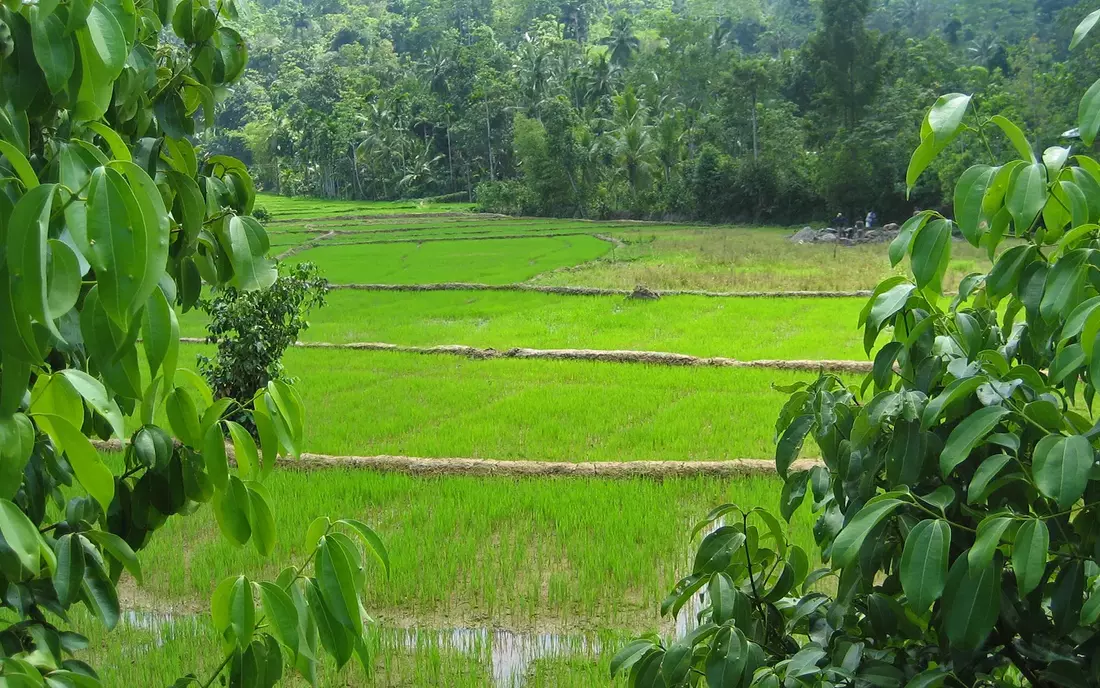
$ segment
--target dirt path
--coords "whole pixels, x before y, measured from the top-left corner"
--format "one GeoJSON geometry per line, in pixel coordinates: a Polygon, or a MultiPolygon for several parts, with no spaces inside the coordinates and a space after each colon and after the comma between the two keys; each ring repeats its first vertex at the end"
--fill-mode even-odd
{"type": "MultiPolygon", "coordinates": [[[[777,360],[771,359],[743,360],[721,357],[697,357],[684,354],[650,351],[614,350],[514,348],[506,349],[482,348],[462,345],[413,346],[372,342],[344,343],[311,342],[296,342],[293,346],[300,348],[381,351],[430,355],[450,355],[476,359],[524,359],[586,361],[692,367],[746,368],[813,372],[824,371],[858,374],[872,372],[872,361],[834,360],[777,360]]],[[[180,337],[180,342],[195,344],[207,343],[205,338],[180,337]]]]}
{"type": "MultiPolygon", "coordinates": [[[[699,476],[732,478],[775,475],[775,464],[773,460],[745,459],[718,461],[642,461],[620,462],[559,462],[524,460],[503,460],[460,458],[429,458],[394,455],[348,456],[303,453],[299,460],[279,459],[279,467],[300,470],[316,470],[349,468],[401,473],[422,476],[536,477],[646,478],[666,478],[699,476]]],[[[118,440],[97,441],[92,443],[102,451],[122,451],[124,444],[118,440]]],[[[792,471],[809,469],[821,463],[814,460],[800,460],[790,467],[792,471]]],[[[232,445],[227,445],[228,455],[233,458],[232,445]]]]}
{"type": "Polygon", "coordinates": [[[303,251],[307,250],[316,246],[335,235],[333,231],[328,232],[300,244],[293,246],[276,257],[277,260],[283,260],[303,251]]]}
{"type": "MultiPolygon", "coordinates": [[[[522,283],[492,284],[461,282],[445,282],[441,283],[397,284],[362,283],[356,284],[333,284],[331,289],[346,290],[416,292],[441,291],[470,291],[533,292],[566,295],[597,296],[629,296],[634,290],[575,286],[559,286],[522,283]]],[[[653,290],[658,296],[697,296],[717,298],[849,298],[868,297],[873,293],[869,290],[835,291],[749,291],[721,292],[698,290],[653,290]]]]}

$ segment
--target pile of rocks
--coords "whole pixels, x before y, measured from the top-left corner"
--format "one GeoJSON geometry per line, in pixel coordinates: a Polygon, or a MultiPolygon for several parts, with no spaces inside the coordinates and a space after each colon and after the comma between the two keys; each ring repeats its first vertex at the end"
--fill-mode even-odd
{"type": "Polygon", "coordinates": [[[891,223],[879,228],[867,229],[861,220],[854,227],[844,228],[827,228],[815,230],[807,226],[790,237],[790,241],[798,244],[815,243],[827,244],[832,243],[848,246],[867,243],[883,243],[892,241],[899,233],[899,225],[891,223]]]}

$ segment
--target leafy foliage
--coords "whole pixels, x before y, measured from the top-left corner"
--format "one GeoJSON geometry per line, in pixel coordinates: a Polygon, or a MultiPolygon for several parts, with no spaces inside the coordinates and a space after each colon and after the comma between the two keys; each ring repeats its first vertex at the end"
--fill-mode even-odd
{"type": "MultiPolygon", "coordinates": [[[[211,501],[220,529],[231,542],[269,554],[277,534],[272,506],[262,483],[280,455],[296,455],[303,434],[304,408],[292,386],[278,380],[251,390],[244,401],[256,418],[260,443],[227,417],[241,402],[215,396],[199,375],[177,368],[179,337],[176,309],[193,307],[203,284],[250,293],[271,286],[276,277],[263,227],[249,215],[256,195],[245,165],[227,156],[199,156],[188,137],[214,118],[215,98],[242,73],[248,55],[241,37],[228,23],[237,19],[237,2],[79,2],[5,3],[0,8],[0,273],[0,587],[5,615],[0,635],[0,683],[16,686],[99,686],[94,669],[75,657],[88,641],[63,628],[72,605],[83,604],[110,629],[121,621],[117,587],[124,571],[141,584],[143,570],[137,554],[169,519],[211,501]],[[112,472],[88,437],[126,439],[124,417],[132,415],[142,423],[126,443],[122,474],[112,472]],[[230,470],[223,438],[227,431],[235,444],[236,470],[230,470]],[[139,365],[139,338],[148,367],[139,365]]],[[[213,598],[212,619],[222,637],[224,660],[204,686],[226,673],[231,685],[271,685],[287,664],[315,683],[320,646],[342,665],[355,653],[366,662],[360,600],[363,554],[387,558],[378,536],[360,522],[321,519],[306,534],[306,561],[269,584],[234,576],[219,586],[213,598]]],[[[201,683],[191,676],[177,686],[201,683]]]]}
{"type": "Polygon", "coordinates": [[[218,395],[246,403],[257,389],[263,389],[270,381],[284,379],[281,358],[285,351],[309,325],[307,317],[312,308],[323,306],[328,288],[327,280],[319,276],[316,265],[306,262],[287,267],[269,288],[260,290],[244,291],[229,287],[217,291],[212,298],[200,301],[200,306],[208,315],[208,341],[218,346],[215,359],[199,356],[199,367],[207,381],[218,395]]]}
{"type": "MultiPolygon", "coordinates": [[[[830,374],[794,386],[777,423],[776,468],[785,481],[779,507],[788,521],[811,493],[819,557],[830,567],[811,570],[809,554],[790,544],[783,525],[766,511],[723,505],[708,514],[692,535],[705,531],[691,574],[681,580],[661,608],[674,616],[705,591],[695,630],[669,644],[652,635],[631,642],[612,662],[612,673],[627,673],[632,686],[790,686],[799,685],[950,686],[1100,686],[1096,647],[1100,631],[1100,487],[1096,449],[1099,425],[1089,418],[1100,378],[1100,278],[1100,164],[1067,148],[1049,148],[1036,156],[1022,131],[1004,117],[985,118],[971,108],[970,97],[954,93],[939,99],[927,115],[909,169],[910,188],[937,154],[964,130],[981,143],[999,131],[1010,140],[1020,159],[973,167],[959,178],[954,222],[930,210],[909,219],[891,250],[893,263],[908,255],[916,283],[897,276],[879,284],[859,318],[875,368],[857,391],[830,374]],[[968,276],[950,301],[941,291],[955,227],[969,242],[998,256],[989,274],[968,276]],[[807,437],[820,448],[822,463],[795,470],[794,461],[807,437]]],[[[1080,112],[1081,137],[1087,141],[1097,105],[1086,94],[1080,112]]]]}

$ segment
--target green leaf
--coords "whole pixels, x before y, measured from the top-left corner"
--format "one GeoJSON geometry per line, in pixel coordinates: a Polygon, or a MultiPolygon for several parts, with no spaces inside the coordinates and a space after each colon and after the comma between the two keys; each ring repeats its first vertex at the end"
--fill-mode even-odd
{"type": "Polygon", "coordinates": [[[814,415],[798,415],[785,430],[777,445],[776,452],[776,467],[780,476],[786,478],[790,467],[800,452],[805,438],[815,421],[814,415]]]}
{"type": "Polygon", "coordinates": [[[107,391],[106,387],[97,379],[80,370],[70,368],[59,372],[91,408],[108,421],[115,435],[120,438],[125,437],[125,425],[123,415],[118,405],[107,391]]]}
{"type": "Polygon", "coordinates": [[[874,299],[871,306],[868,317],[868,323],[877,330],[881,328],[887,321],[902,309],[915,289],[915,285],[904,283],[891,288],[874,299]]]}
{"type": "Polygon", "coordinates": [[[48,415],[48,419],[56,440],[65,454],[79,482],[102,507],[106,513],[114,497],[115,489],[114,475],[102,461],[99,453],[84,434],[67,420],[59,416],[48,415]]]}
{"type": "Polygon", "coordinates": [[[1033,591],[1040,583],[1046,568],[1049,552],[1049,533],[1045,522],[1041,519],[1033,518],[1025,521],[1016,534],[1012,558],[1012,566],[1015,573],[1018,591],[1021,598],[1025,597],[1033,591]]]}
{"type": "Polygon", "coordinates": [[[228,223],[227,235],[222,241],[223,248],[229,257],[233,267],[232,285],[242,290],[264,289],[270,286],[278,275],[273,263],[266,256],[269,246],[267,236],[261,225],[251,217],[234,216],[228,223]]]}
{"type": "Polygon", "coordinates": [[[997,169],[987,165],[975,165],[966,170],[960,178],[955,188],[954,201],[955,219],[964,237],[974,246],[979,246],[981,238],[989,226],[989,218],[985,217],[983,211],[983,199],[990,183],[997,169]]]}
{"type": "Polygon", "coordinates": [[[712,620],[717,624],[724,624],[734,618],[738,593],[731,578],[724,572],[718,572],[712,576],[708,585],[708,595],[711,605],[712,620]]]}
{"type": "Polygon", "coordinates": [[[89,555],[85,559],[85,567],[84,578],[82,582],[82,592],[85,603],[88,607],[107,629],[111,630],[117,625],[121,612],[116,589],[99,560],[97,555],[93,556],[89,555]]]}
{"type": "Polygon", "coordinates": [[[1012,122],[1006,118],[1000,115],[995,115],[990,121],[1000,127],[1019,154],[1022,159],[1030,163],[1036,163],[1037,159],[1033,150],[1027,140],[1022,130],[1012,122]]]}
{"type": "Polygon", "coordinates": [[[942,290],[942,280],[950,258],[951,225],[947,220],[937,219],[927,224],[915,235],[911,251],[912,269],[917,286],[920,290],[930,286],[939,294],[942,290]]]}
{"type": "Polygon", "coordinates": [[[613,678],[619,674],[627,671],[640,659],[649,651],[655,647],[653,641],[646,638],[639,638],[632,641],[622,648],[612,659],[610,665],[610,676],[613,678]]]}
{"type": "Polygon", "coordinates": [[[251,642],[255,627],[256,620],[252,586],[248,579],[242,575],[235,580],[229,592],[228,603],[229,627],[239,648],[246,648],[251,642]]]}
{"type": "Polygon", "coordinates": [[[258,553],[262,556],[269,556],[274,547],[276,535],[274,518],[267,502],[259,492],[249,487],[248,492],[250,508],[250,523],[253,536],[253,543],[258,553]]]}
{"type": "Polygon", "coordinates": [[[1054,500],[1060,509],[1067,509],[1083,495],[1094,460],[1093,450],[1087,438],[1080,435],[1066,437],[1059,435],[1047,435],[1035,446],[1032,470],[1036,486],[1042,494],[1054,500]]]}
{"type": "Polygon", "coordinates": [[[978,388],[987,381],[981,376],[958,379],[952,382],[938,395],[929,401],[922,416],[921,428],[925,430],[930,428],[950,409],[964,400],[969,399],[978,388]]]}
{"type": "Polygon", "coordinates": [[[245,479],[252,479],[256,474],[258,463],[257,449],[252,437],[244,427],[232,421],[224,421],[232,439],[234,450],[234,454],[239,470],[245,479]]]}
{"type": "Polygon", "coordinates": [[[958,556],[950,570],[941,605],[945,630],[950,646],[959,650],[974,650],[981,646],[991,631],[999,613],[1000,603],[1000,566],[996,561],[978,570],[972,570],[968,563],[968,557],[958,556]]]}
{"type": "Polygon", "coordinates": [[[47,310],[52,321],[69,312],[78,302],[81,289],[81,270],[78,256],[68,244],[56,239],[48,239],[46,286],[47,284],[47,310]]]}
{"type": "Polygon", "coordinates": [[[831,554],[834,566],[842,568],[854,562],[866,538],[872,529],[899,507],[906,503],[900,499],[888,498],[875,502],[870,502],[859,511],[837,536],[833,543],[831,554]]]}
{"type": "Polygon", "coordinates": [[[229,480],[228,461],[224,444],[225,440],[220,423],[213,423],[208,428],[205,434],[203,446],[203,456],[207,471],[216,490],[224,490],[228,484],[229,480]]]}
{"type": "Polygon", "coordinates": [[[22,511],[11,501],[4,499],[0,499],[0,532],[8,546],[14,552],[23,568],[33,573],[38,574],[40,567],[42,542],[37,529],[22,511]]]}
{"type": "Polygon", "coordinates": [[[1079,131],[1082,141],[1088,146],[1092,146],[1100,129],[1100,80],[1097,80],[1087,91],[1080,101],[1078,116],[1079,131]]]}
{"type": "Polygon", "coordinates": [[[1083,347],[1079,344],[1073,344],[1066,347],[1057,354],[1049,369],[1049,380],[1051,384],[1057,384],[1065,379],[1069,375],[1078,371],[1086,362],[1086,358],[1083,347]]]}
{"type": "Polygon", "coordinates": [[[0,140],[0,154],[6,158],[8,163],[22,182],[25,188],[29,191],[39,186],[39,182],[38,178],[26,157],[19,149],[7,141],[0,140]]]}
{"type": "Polygon", "coordinates": [[[252,534],[249,518],[250,499],[247,488],[240,479],[230,474],[227,489],[216,491],[213,501],[213,506],[216,520],[222,533],[230,540],[238,545],[243,545],[247,543],[252,534]]]}
{"type": "Polygon", "coordinates": [[[1046,203],[1048,194],[1047,188],[1046,167],[1040,163],[1032,163],[1021,168],[1011,181],[1006,196],[1006,206],[1012,216],[1017,235],[1021,236],[1032,227],[1034,222],[1046,203]]]}
{"type": "Polygon", "coordinates": [[[51,183],[31,189],[16,203],[9,219],[6,245],[8,266],[13,298],[39,323],[47,327],[52,334],[59,339],[63,339],[54,322],[50,312],[47,285],[47,246],[50,218],[56,186],[51,183]]]}
{"type": "Polygon", "coordinates": [[[795,512],[802,504],[806,495],[809,471],[799,471],[789,476],[785,480],[780,499],[780,513],[786,521],[790,522],[795,512]]]}
{"type": "Polygon", "coordinates": [[[693,653],[694,648],[683,639],[680,639],[670,645],[661,662],[661,675],[665,685],[679,685],[686,679],[692,667],[693,653]]]}
{"type": "Polygon", "coordinates": [[[1080,301],[1080,293],[1085,281],[1088,268],[1086,262],[1093,251],[1088,249],[1075,249],[1057,260],[1047,276],[1045,288],[1040,305],[1040,312],[1043,318],[1049,322],[1054,322],[1067,314],[1070,308],[1075,307],[1080,301]]]}
{"type": "Polygon", "coordinates": [[[57,559],[57,572],[53,579],[53,584],[58,597],[58,601],[64,606],[68,606],[77,598],[84,575],[85,566],[84,549],[78,534],[68,533],[59,538],[54,545],[55,552],[57,559]]]}
{"type": "Polygon", "coordinates": [[[86,27],[92,43],[102,65],[107,72],[105,77],[112,81],[121,73],[128,53],[129,43],[126,39],[122,29],[112,13],[106,9],[102,3],[93,3],[87,19],[86,27]]]}
{"type": "MultiPolygon", "coordinates": [[[[11,415],[0,415],[0,498],[13,499],[23,482],[25,468],[33,452],[35,436],[34,426],[25,414],[16,413],[11,415]]],[[[11,371],[10,363],[5,363],[6,371],[11,371]]]]}
{"type": "Polygon", "coordinates": [[[936,667],[924,671],[916,675],[906,684],[905,688],[941,688],[944,684],[951,672],[947,669],[943,667],[936,667]]]}
{"type": "Polygon", "coordinates": [[[254,397],[253,410],[253,418],[260,443],[260,451],[262,462],[261,476],[265,478],[273,471],[280,451],[280,444],[278,438],[278,434],[264,403],[262,403],[263,395],[262,393],[254,397]]]}
{"type": "Polygon", "coordinates": [[[269,582],[259,582],[262,605],[274,636],[286,648],[290,651],[292,657],[296,657],[299,651],[300,643],[299,629],[300,621],[297,609],[289,595],[281,587],[269,582]]]}
{"type": "Polygon", "coordinates": [[[968,486],[967,500],[968,504],[981,503],[987,497],[991,482],[1012,459],[1008,454],[997,454],[986,459],[980,464],[968,486]]]}
{"type": "Polygon", "coordinates": [[[951,534],[950,526],[944,519],[921,520],[906,537],[901,561],[900,576],[901,585],[906,595],[908,605],[915,611],[922,614],[939,598],[943,592],[947,576],[951,534]]]}
{"type": "Polygon", "coordinates": [[[967,553],[969,560],[969,565],[972,570],[979,570],[990,564],[1005,532],[1013,523],[1013,519],[1007,517],[990,515],[983,519],[978,526],[974,544],[967,553]]]}
{"type": "Polygon", "coordinates": [[[355,578],[348,555],[339,543],[328,536],[322,536],[316,557],[315,574],[327,609],[336,621],[346,628],[356,633],[362,633],[362,621],[354,582],[355,578]]]}
{"type": "Polygon", "coordinates": [[[202,432],[197,408],[190,394],[182,387],[176,387],[167,396],[165,402],[166,411],[170,426],[177,437],[187,445],[193,448],[202,448],[205,438],[202,432]]]}
{"type": "Polygon", "coordinates": [[[909,251],[913,235],[928,222],[932,215],[926,211],[912,216],[903,223],[897,236],[891,243],[888,250],[891,266],[896,267],[909,251]]]}
{"type": "Polygon", "coordinates": [[[946,477],[961,463],[967,459],[973,450],[1000,422],[1010,412],[1006,408],[999,406],[988,406],[970,415],[955,427],[948,438],[940,457],[940,466],[941,474],[946,477]]]}
{"type": "Polygon", "coordinates": [[[368,551],[372,552],[383,566],[387,576],[390,576],[390,563],[388,553],[386,548],[380,537],[376,534],[374,530],[361,521],[354,519],[342,519],[336,522],[348,526],[355,530],[364,544],[368,551]]]}
{"type": "Polygon", "coordinates": [[[736,688],[740,685],[747,658],[747,642],[739,629],[727,627],[721,627],[712,640],[710,651],[707,655],[705,666],[706,685],[713,688],[736,688]]]}
{"type": "Polygon", "coordinates": [[[104,550],[114,558],[132,575],[139,585],[143,583],[143,578],[140,563],[135,553],[127,543],[118,536],[109,532],[97,530],[90,530],[83,533],[86,537],[102,546],[104,550]]]}
{"type": "Polygon", "coordinates": [[[730,564],[734,555],[744,544],[746,540],[745,534],[730,526],[722,526],[704,538],[696,554],[693,567],[693,573],[712,573],[726,569],[730,564]]]}
{"type": "Polygon", "coordinates": [[[1073,50],[1088,34],[1096,24],[1100,16],[1100,10],[1095,10],[1086,16],[1078,25],[1075,29],[1070,44],[1070,50],[1073,50]]]}
{"type": "Polygon", "coordinates": [[[55,13],[45,17],[38,7],[32,7],[30,17],[31,34],[34,53],[37,61],[43,72],[50,91],[56,94],[66,87],[75,65],[75,52],[72,38],[67,35],[65,25],[55,13]]]}
{"type": "MultiPolygon", "coordinates": [[[[134,314],[143,306],[148,295],[140,292],[148,267],[145,253],[148,238],[144,221],[133,192],[119,173],[111,169],[100,167],[93,171],[89,185],[87,207],[87,244],[79,247],[95,271],[100,294],[100,301],[110,318],[122,328],[128,327],[134,314]]],[[[158,267],[163,271],[163,263],[158,267]]]]}
{"type": "Polygon", "coordinates": [[[178,359],[179,343],[179,325],[174,309],[161,289],[157,287],[148,299],[142,326],[142,339],[151,375],[155,377],[160,369],[167,384],[171,385],[173,381],[178,359]]]}

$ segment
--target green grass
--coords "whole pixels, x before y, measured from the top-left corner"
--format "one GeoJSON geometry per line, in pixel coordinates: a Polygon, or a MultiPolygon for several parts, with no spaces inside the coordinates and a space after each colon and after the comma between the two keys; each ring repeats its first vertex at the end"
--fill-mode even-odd
{"type": "MultiPolygon", "coordinates": [[[[656,350],[704,356],[725,356],[743,359],[863,359],[862,336],[855,323],[866,299],[722,298],[675,296],[652,301],[630,299],[620,296],[588,297],[516,292],[372,292],[339,290],[329,293],[327,306],[311,312],[311,328],[300,337],[307,342],[383,342],[408,345],[460,344],[501,349],[516,347],[656,350]]],[[[195,310],[181,317],[183,336],[205,337],[205,315],[195,310]]]]}
{"type": "MultiPolygon", "coordinates": [[[[204,612],[214,586],[225,577],[243,572],[253,579],[274,578],[282,568],[308,557],[301,537],[317,515],[359,518],[374,527],[385,540],[391,559],[390,579],[372,562],[363,598],[368,611],[388,625],[440,628],[495,626],[513,629],[583,632],[669,628],[658,612],[660,600],[690,568],[689,560],[698,542],[688,541],[691,526],[716,504],[731,501],[747,507],[777,507],[781,484],[777,478],[753,478],[736,481],[684,477],[665,481],[555,478],[527,479],[458,477],[419,478],[354,469],[328,469],[309,472],[277,471],[264,482],[271,496],[279,539],[271,556],[264,560],[250,548],[235,548],[220,535],[209,506],[185,518],[175,518],[153,536],[140,558],[146,563],[144,585],[124,582],[122,597],[132,608],[204,612]]],[[[791,530],[795,542],[813,552],[811,520],[808,512],[797,515],[791,530]]]]}
{"type": "MultiPolygon", "coordinates": [[[[598,461],[667,460],[682,461],[773,457],[773,423],[788,395],[773,390],[770,386],[814,377],[810,374],[768,370],[689,368],[543,360],[483,360],[382,352],[295,349],[284,358],[288,373],[299,378],[298,386],[309,414],[305,440],[307,451],[338,455],[391,454],[430,457],[465,457],[507,460],[598,461]]],[[[187,364],[201,347],[186,344],[181,351],[181,364],[187,364]]]]}
{"type": "MultiPolygon", "coordinates": [[[[540,276],[537,283],[617,288],[632,288],[638,284],[658,289],[697,289],[717,291],[791,290],[843,290],[872,289],[883,279],[893,274],[905,274],[905,264],[890,269],[886,244],[867,244],[850,247],[823,245],[795,245],[788,240],[790,230],[697,227],[671,230],[659,228],[638,230],[616,234],[629,245],[611,251],[601,260],[572,271],[540,276]]],[[[952,287],[969,272],[986,271],[991,266],[985,253],[962,242],[951,242],[952,258],[944,283],[952,287]]]]}
{"type": "Polygon", "coordinates": [[[309,261],[317,264],[325,277],[334,283],[412,283],[458,281],[505,283],[523,281],[541,273],[595,259],[608,251],[611,244],[589,236],[442,242],[419,244],[389,244],[342,246],[318,246],[299,253],[292,259],[296,262],[309,261]]]}
{"type": "Polygon", "coordinates": [[[469,203],[433,203],[414,199],[410,200],[378,202],[353,201],[311,198],[307,197],[288,197],[262,193],[257,195],[256,206],[263,208],[270,212],[275,222],[299,218],[314,218],[359,215],[375,215],[450,212],[469,212],[473,206],[469,203]]]}

